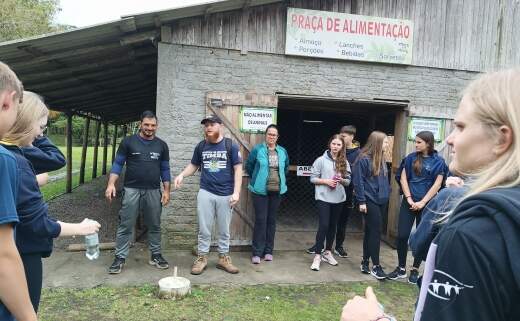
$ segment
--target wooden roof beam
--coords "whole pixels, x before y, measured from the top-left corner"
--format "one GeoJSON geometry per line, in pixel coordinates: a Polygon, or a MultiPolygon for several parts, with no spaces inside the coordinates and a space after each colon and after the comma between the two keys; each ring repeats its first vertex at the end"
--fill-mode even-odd
{"type": "Polygon", "coordinates": [[[62,95],[61,92],[57,92],[55,96],[44,93],[44,95],[48,101],[53,103],[57,105],[62,104],[70,105],[76,104],[81,101],[87,99],[91,99],[109,96],[113,96],[115,97],[138,92],[140,91],[155,92],[156,88],[156,83],[139,83],[137,86],[125,87],[124,90],[114,91],[110,92],[106,91],[96,91],[94,92],[90,91],[86,93],[82,94],[77,94],[73,96],[62,95]],[[68,98],[56,98],[59,97],[64,97],[64,96],[68,98]]]}
{"type": "Polygon", "coordinates": [[[42,56],[36,58],[29,61],[25,58],[14,60],[12,60],[8,63],[14,68],[21,64],[25,65],[29,64],[33,65],[36,64],[40,64],[52,60],[67,58],[95,53],[99,53],[103,51],[110,51],[118,49],[121,49],[121,44],[117,43],[111,43],[109,44],[99,45],[95,46],[91,46],[78,49],[64,51],[60,51],[56,53],[47,53],[42,56]]]}
{"type": "Polygon", "coordinates": [[[105,94],[97,92],[83,94],[83,95],[70,96],[65,98],[59,98],[54,99],[50,98],[47,100],[59,105],[66,105],[64,106],[80,103],[84,101],[90,101],[96,99],[102,99],[106,97],[120,97],[142,93],[142,94],[146,93],[151,92],[155,93],[156,87],[154,86],[144,86],[140,88],[134,88],[121,90],[113,94],[108,96],[105,94]]]}
{"type": "MultiPolygon", "coordinates": [[[[96,78],[103,75],[124,74],[123,71],[130,73],[133,67],[135,68],[134,64],[127,60],[124,64],[118,65],[110,65],[102,69],[97,68],[81,72],[81,71],[74,72],[74,68],[68,69],[58,70],[58,72],[47,72],[39,74],[34,74],[29,78],[24,76],[21,80],[26,86],[31,86],[36,83],[47,82],[54,82],[58,83],[59,81],[68,82],[70,78],[74,78],[82,80],[96,78]]],[[[154,66],[153,61],[146,61],[142,63],[147,66],[154,66]]],[[[149,69],[151,73],[155,71],[149,69]]]]}
{"type": "Polygon", "coordinates": [[[76,77],[57,81],[45,82],[40,82],[34,85],[28,84],[25,85],[26,88],[30,88],[34,91],[54,91],[69,88],[77,85],[78,87],[85,86],[97,86],[98,88],[102,88],[108,85],[109,86],[120,83],[125,83],[133,79],[142,79],[148,77],[154,77],[155,75],[154,71],[149,71],[145,73],[140,72],[136,74],[137,70],[128,68],[123,71],[119,68],[119,73],[115,74],[107,74],[111,77],[105,79],[82,77],[76,77]],[[75,81],[78,84],[74,84],[75,81]]]}
{"type": "Polygon", "coordinates": [[[119,28],[123,33],[127,33],[134,32],[137,30],[135,19],[134,17],[126,17],[128,18],[123,18],[120,23],[119,28]]]}
{"type": "Polygon", "coordinates": [[[81,109],[87,111],[95,113],[102,112],[108,110],[112,110],[112,108],[116,108],[116,110],[118,106],[125,106],[140,105],[138,106],[155,104],[155,96],[146,96],[139,99],[124,99],[107,102],[100,103],[95,105],[81,105],[81,109]],[[96,107],[89,107],[94,106],[96,107]]]}
{"type": "Polygon", "coordinates": [[[144,42],[149,41],[153,42],[156,38],[160,36],[160,31],[155,29],[154,30],[138,33],[122,37],[121,36],[120,42],[119,40],[121,46],[133,45],[135,44],[144,42]]]}
{"type": "Polygon", "coordinates": [[[120,96],[113,96],[107,97],[105,96],[94,99],[88,100],[82,100],[80,105],[87,106],[94,106],[98,105],[111,104],[115,102],[125,103],[129,101],[138,100],[145,98],[151,98],[155,99],[155,93],[152,89],[148,91],[141,91],[133,93],[120,96]]]}

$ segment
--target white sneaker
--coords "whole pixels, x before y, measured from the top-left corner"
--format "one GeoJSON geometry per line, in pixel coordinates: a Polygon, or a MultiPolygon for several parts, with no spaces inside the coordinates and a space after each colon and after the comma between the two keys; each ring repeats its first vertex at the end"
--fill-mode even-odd
{"type": "Polygon", "coordinates": [[[318,271],[319,271],[320,267],[321,260],[321,256],[315,256],[313,260],[313,262],[311,266],[311,270],[318,271]]]}
{"type": "Polygon", "coordinates": [[[325,262],[329,263],[329,264],[334,266],[338,265],[338,263],[335,259],[330,251],[325,251],[323,255],[322,256],[322,260],[325,262]]]}

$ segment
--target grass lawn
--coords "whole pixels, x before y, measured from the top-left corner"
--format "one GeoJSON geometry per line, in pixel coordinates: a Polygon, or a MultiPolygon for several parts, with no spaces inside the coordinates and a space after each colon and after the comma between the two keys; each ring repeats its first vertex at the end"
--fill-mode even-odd
{"type": "MultiPolygon", "coordinates": [[[[66,180],[64,175],[63,178],[49,183],[41,188],[41,190],[45,200],[48,200],[65,193],[66,185],[66,180]]],[[[79,172],[81,157],[82,147],[72,147],[72,167],[73,175],[72,186],[75,187],[79,185],[79,172]]],[[[90,146],[87,149],[87,154],[85,170],[85,182],[88,182],[92,180],[92,172],[94,148],[90,146]]],[[[97,176],[101,176],[103,157],[103,149],[101,146],[98,150],[98,161],[97,176]]],[[[109,172],[111,167],[111,157],[112,149],[109,145],[107,157],[107,172],[109,172]]],[[[52,176],[66,173],[66,167],[56,171],[49,172],[49,176],[52,176]]],[[[66,155],[66,146],[58,146],[64,155],[66,155]]]]}
{"type": "Polygon", "coordinates": [[[157,288],[153,286],[115,288],[109,287],[100,287],[82,290],[70,289],[44,289],[39,312],[39,319],[47,321],[56,320],[136,320],[180,320],[184,321],[213,320],[238,321],[255,320],[300,321],[339,320],[342,308],[347,299],[357,294],[363,294],[367,285],[373,286],[379,300],[386,308],[387,312],[393,314],[399,320],[412,320],[415,301],[419,291],[415,287],[403,282],[351,282],[338,284],[300,285],[219,286],[199,287],[192,288],[192,295],[180,301],[161,300],[156,297],[157,288]]]}

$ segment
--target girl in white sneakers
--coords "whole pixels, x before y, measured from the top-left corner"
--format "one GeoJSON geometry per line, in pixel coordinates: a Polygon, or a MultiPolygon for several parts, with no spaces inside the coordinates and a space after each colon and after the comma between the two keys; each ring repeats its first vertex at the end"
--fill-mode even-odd
{"type": "Polygon", "coordinates": [[[317,206],[319,218],[319,227],[316,236],[316,250],[311,269],[319,272],[320,264],[322,260],[334,266],[338,264],[334,258],[331,251],[335,236],[337,220],[346,199],[345,186],[350,185],[351,171],[345,156],[345,145],[340,135],[336,134],[329,140],[328,149],[314,162],[310,180],[315,186],[315,198],[317,202],[317,206]],[[323,248],[326,239],[325,251],[321,254],[323,248]]]}

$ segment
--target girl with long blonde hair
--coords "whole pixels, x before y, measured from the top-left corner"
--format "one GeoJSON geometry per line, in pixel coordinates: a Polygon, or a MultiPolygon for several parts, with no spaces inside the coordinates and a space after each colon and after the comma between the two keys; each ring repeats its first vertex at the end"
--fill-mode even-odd
{"type": "Polygon", "coordinates": [[[374,131],[369,136],[367,142],[361,151],[355,163],[353,173],[354,194],[360,211],[363,215],[364,222],[363,257],[361,264],[361,273],[370,274],[379,280],[384,280],[386,275],[379,262],[380,242],[380,238],[382,226],[382,218],[387,211],[387,207],[390,191],[390,187],[388,179],[388,172],[384,156],[384,152],[388,146],[388,140],[386,134],[378,131],[374,131]],[[373,266],[371,271],[369,268],[369,259],[372,259],[373,266]]]}

